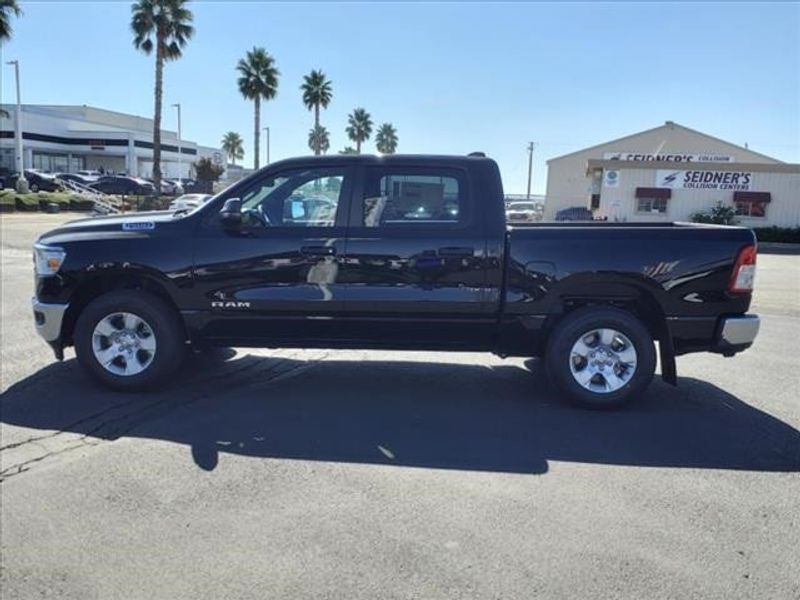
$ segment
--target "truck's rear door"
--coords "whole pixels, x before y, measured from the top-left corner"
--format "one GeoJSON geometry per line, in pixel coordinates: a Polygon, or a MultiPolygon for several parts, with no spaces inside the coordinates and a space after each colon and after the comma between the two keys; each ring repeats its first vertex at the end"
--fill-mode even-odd
{"type": "Polygon", "coordinates": [[[346,251],[339,276],[349,333],[354,339],[385,340],[386,345],[409,347],[468,347],[485,348],[496,326],[496,295],[486,292],[487,257],[485,232],[468,169],[453,164],[403,165],[393,161],[389,164],[362,165],[357,176],[351,205],[346,251]]]}

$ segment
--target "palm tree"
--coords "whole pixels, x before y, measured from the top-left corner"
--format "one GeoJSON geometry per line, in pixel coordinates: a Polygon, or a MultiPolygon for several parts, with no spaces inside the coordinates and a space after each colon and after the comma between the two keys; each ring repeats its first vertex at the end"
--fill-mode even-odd
{"type": "Polygon", "coordinates": [[[132,14],[131,27],[134,34],[134,46],[149,56],[155,49],[155,101],[153,131],[153,168],[152,175],[156,192],[160,191],[161,175],[161,136],[163,72],[165,62],[179,59],[182,55],[182,51],[195,31],[192,26],[193,14],[186,7],[188,0],[139,0],[131,6],[132,14]]]}
{"type": "Polygon", "coordinates": [[[326,154],[330,147],[329,136],[327,129],[323,126],[318,125],[309,131],[308,140],[309,148],[315,152],[315,154],[326,154]]]}
{"type": "Polygon", "coordinates": [[[389,123],[385,123],[380,126],[376,135],[376,146],[379,153],[386,154],[394,154],[396,151],[398,143],[397,130],[389,123]]]}
{"type": "Polygon", "coordinates": [[[10,39],[13,32],[10,17],[13,13],[14,17],[19,17],[23,14],[16,0],[0,0],[0,42],[5,41],[10,39]]]}
{"type": "Polygon", "coordinates": [[[238,89],[245,99],[254,100],[254,168],[259,169],[260,141],[260,117],[261,99],[269,100],[275,97],[277,92],[279,72],[275,65],[275,60],[264,48],[256,47],[246,53],[246,59],[240,59],[236,67],[240,74],[238,81],[238,89]]]}
{"type": "Polygon", "coordinates": [[[348,125],[346,132],[349,138],[356,143],[356,153],[360,153],[362,142],[368,140],[372,132],[372,121],[370,115],[362,108],[356,108],[348,117],[348,125]]]}
{"type": "Polygon", "coordinates": [[[222,140],[221,145],[222,148],[226,153],[234,166],[237,159],[243,159],[244,155],[243,141],[241,136],[236,132],[230,131],[225,134],[222,140]]]}
{"type": "MultiPolygon", "coordinates": [[[[332,98],[331,81],[327,80],[324,73],[320,70],[312,70],[309,75],[304,76],[304,82],[300,87],[303,93],[303,101],[305,106],[311,111],[313,107],[315,117],[314,124],[316,129],[320,127],[320,107],[327,108],[332,98]]],[[[316,155],[321,154],[321,148],[315,147],[311,147],[316,155]]]]}

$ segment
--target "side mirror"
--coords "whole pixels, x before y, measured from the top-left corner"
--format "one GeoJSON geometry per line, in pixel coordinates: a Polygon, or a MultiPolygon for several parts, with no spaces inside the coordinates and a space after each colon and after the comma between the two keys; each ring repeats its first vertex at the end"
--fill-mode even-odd
{"type": "Polygon", "coordinates": [[[242,223],[242,211],[241,213],[242,202],[240,198],[231,198],[226,200],[219,214],[219,218],[224,227],[231,229],[239,228],[242,223]]]}

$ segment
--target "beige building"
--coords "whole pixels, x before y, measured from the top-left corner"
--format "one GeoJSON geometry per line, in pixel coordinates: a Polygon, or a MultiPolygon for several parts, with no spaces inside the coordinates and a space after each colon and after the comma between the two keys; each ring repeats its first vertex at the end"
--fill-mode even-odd
{"type": "Polygon", "coordinates": [[[688,221],[694,212],[707,211],[719,202],[736,208],[739,222],[754,227],[777,225],[783,227],[800,226],[800,165],[789,164],[668,121],[662,126],[549,160],[544,220],[555,220],[560,210],[576,207],[591,209],[594,218],[623,221],[688,221]]]}

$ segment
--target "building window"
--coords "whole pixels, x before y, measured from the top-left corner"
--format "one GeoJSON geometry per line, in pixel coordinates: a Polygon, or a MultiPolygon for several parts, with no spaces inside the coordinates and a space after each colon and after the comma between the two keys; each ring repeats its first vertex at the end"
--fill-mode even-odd
{"type": "Polygon", "coordinates": [[[768,192],[734,192],[734,203],[736,215],[746,217],[762,218],[766,217],[766,209],[767,203],[771,201],[771,194],[768,192]]]}
{"type": "Polygon", "coordinates": [[[738,201],[735,203],[736,213],[737,216],[753,217],[762,218],[766,217],[766,202],[750,201],[738,201]]]}
{"type": "Polygon", "coordinates": [[[668,201],[671,197],[671,190],[667,188],[654,188],[636,187],[635,196],[637,200],[637,212],[641,213],[660,214],[666,214],[668,201]]]}
{"type": "Polygon", "coordinates": [[[75,172],[85,168],[85,157],[82,156],[69,158],[67,154],[42,152],[33,152],[33,168],[43,171],[52,173],[67,172],[75,172]]]}
{"type": "Polygon", "coordinates": [[[655,198],[641,197],[637,199],[637,212],[644,213],[653,213],[666,214],[668,200],[665,198],[655,198]]]}

